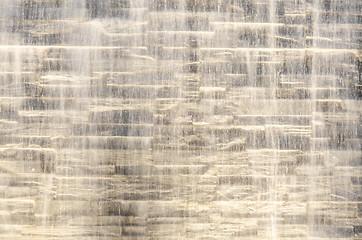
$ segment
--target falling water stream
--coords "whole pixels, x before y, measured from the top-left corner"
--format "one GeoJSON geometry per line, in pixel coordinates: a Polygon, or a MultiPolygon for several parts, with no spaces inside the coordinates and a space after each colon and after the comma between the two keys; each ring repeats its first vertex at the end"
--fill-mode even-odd
{"type": "Polygon", "coordinates": [[[356,0],[40,0],[0,0],[0,239],[105,239],[153,239],[157,240],[188,239],[210,240],[215,239],[362,239],[361,81],[361,2],[356,0]]]}

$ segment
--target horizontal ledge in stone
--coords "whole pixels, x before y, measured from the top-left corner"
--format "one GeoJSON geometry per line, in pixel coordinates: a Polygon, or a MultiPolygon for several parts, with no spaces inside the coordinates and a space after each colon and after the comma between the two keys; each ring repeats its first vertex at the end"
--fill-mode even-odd
{"type": "Polygon", "coordinates": [[[72,130],[71,130],[73,135],[101,135],[104,133],[114,136],[152,136],[153,124],[118,124],[104,123],[106,124],[101,123],[97,124],[88,123],[86,124],[72,124],[72,130]]]}
{"type": "Polygon", "coordinates": [[[257,22],[210,22],[210,25],[223,25],[240,26],[244,26],[257,27],[263,27],[280,26],[286,26],[285,24],[281,23],[275,23],[257,22]]]}
{"type": "Polygon", "coordinates": [[[18,209],[29,210],[34,209],[35,207],[35,201],[31,200],[10,199],[9,199],[0,199],[0,210],[18,209]]]}
{"type": "MultiPolygon", "coordinates": [[[[80,50],[88,49],[92,49],[100,50],[104,49],[108,50],[123,50],[142,49],[147,50],[147,47],[110,46],[106,46],[98,45],[100,46],[90,45],[88,46],[80,45],[25,45],[0,45],[0,49],[4,49],[8,50],[15,49],[53,49],[82,49],[80,50]]],[[[323,53],[328,52],[333,54],[338,52],[349,53],[353,53],[358,54],[358,49],[346,49],[324,48],[315,48],[311,47],[309,48],[197,48],[203,50],[217,50],[240,51],[248,52],[253,51],[257,51],[280,52],[293,51],[308,52],[312,52],[323,53]]],[[[175,47],[175,49],[183,49],[188,47],[175,47]]],[[[173,47],[167,47],[170,49],[173,47]]]]}
{"type": "Polygon", "coordinates": [[[357,55],[359,50],[355,49],[344,49],[320,48],[316,48],[310,47],[312,48],[198,48],[202,51],[208,51],[206,50],[213,51],[211,50],[218,51],[225,51],[225,50],[234,52],[236,51],[251,52],[255,51],[256,52],[263,52],[261,51],[270,52],[286,52],[291,51],[304,52],[308,52],[325,53],[325,52],[333,54],[341,52],[342,53],[353,53],[357,55]]]}
{"type": "Polygon", "coordinates": [[[4,49],[8,50],[15,49],[80,49],[82,50],[87,49],[104,50],[102,49],[109,50],[127,50],[138,49],[147,50],[147,47],[143,47],[123,46],[112,46],[92,45],[85,46],[83,45],[0,45],[0,49],[4,49]]]}
{"type": "Polygon", "coordinates": [[[22,229],[21,234],[21,238],[30,239],[55,239],[59,238],[64,239],[64,238],[74,240],[72,239],[77,239],[85,237],[86,238],[90,237],[90,232],[92,232],[91,236],[95,236],[102,237],[101,239],[114,239],[120,237],[121,235],[119,226],[92,226],[91,231],[78,226],[67,226],[63,225],[59,226],[52,226],[46,225],[48,226],[31,226],[22,229]]]}
{"type": "Polygon", "coordinates": [[[161,30],[159,31],[148,31],[148,33],[155,34],[184,34],[197,35],[201,35],[208,34],[213,35],[216,33],[212,31],[187,31],[183,30],[177,31],[178,30],[170,31],[165,30],[161,30]]]}
{"type": "Polygon", "coordinates": [[[234,121],[251,123],[249,122],[257,122],[264,125],[267,121],[278,122],[287,122],[291,124],[289,125],[296,125],[297,122],[299,126],[303,121],[305,125],[309,125],[312,117],[311,115],[297,115],[299,114],[291,115],[266,115],[256,114],[254,115],[239,115],[233,116],[234,121]]]}
{"type": "Polygon", "coordinates": [[[12,143],[35,144],[43,147],[64,148],[85,149],[89,148],[96,149],[131,149],[135,150],[148,149],[152,147],[152,137],[120,136],[73,136],[69,137],[55,136],[27,136],[15,135],[13,136],[5,136],[0,139],[0,143],[12,143]]]}
{"type": "Polygon", "coordinates": [[[120,166],[115,166],[115,174],[124,175],[143,175],[147,174],[152,175],[164,175],[173,174],[196,175],[200,175],[200,176],[206,172],[208,167],[205,165],[156,165],[152,167],[150,166],[139,166],[141,165],[133,166],[122,166],[118,165],[120,166]]]}
{"type": "Polygon", "coordinates": [[[59,148],[69,147],[72,148],[79,148],[112,149],[148,149],[152,147],[152,137],[146,137],[124,136],[88,136],[84,137],[61,137],[52,139],[52,146],[59,148]]]}

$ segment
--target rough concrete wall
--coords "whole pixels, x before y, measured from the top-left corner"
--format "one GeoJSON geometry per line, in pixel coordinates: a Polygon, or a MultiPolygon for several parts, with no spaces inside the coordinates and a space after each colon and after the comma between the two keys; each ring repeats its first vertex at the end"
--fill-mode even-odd
{"type": "Polygon", "coordinates": [[[0,15],[0,239],[289,239],[362,239],[361,226],[361,57],[360,53],[361,5],[358,1],[317,1],[179,0],[130,1],[124,0],[3,0],[0,15]]]}

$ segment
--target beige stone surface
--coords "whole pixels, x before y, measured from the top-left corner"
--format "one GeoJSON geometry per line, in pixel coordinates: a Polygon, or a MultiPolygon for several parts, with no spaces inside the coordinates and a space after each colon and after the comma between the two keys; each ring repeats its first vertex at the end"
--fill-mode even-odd
{"type": "Polygon", "coordinates": [[[157,240],[196,239],[202,240],[265,239],[362,239],[361,97],[360,4],[357,0],[342,1],[334,0],[315,1],[183,0],[2,0],[0,12],[0,239],[60,239],[64,240],[99,239],[153,239],[157,240]]]}

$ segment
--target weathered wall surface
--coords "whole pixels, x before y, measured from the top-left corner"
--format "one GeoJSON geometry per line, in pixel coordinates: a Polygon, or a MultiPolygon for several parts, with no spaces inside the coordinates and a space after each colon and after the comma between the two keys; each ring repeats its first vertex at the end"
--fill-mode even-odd
{"type": "Polygon", "coordinates": [[[360,1],[314,0],[257,1],[239,0],[153,0],[2,0],[0,16],[0,239],[158,239],[362,239],[361,201],[361,54],[360,50],[361,22],[361,5],[360,1]]]}

